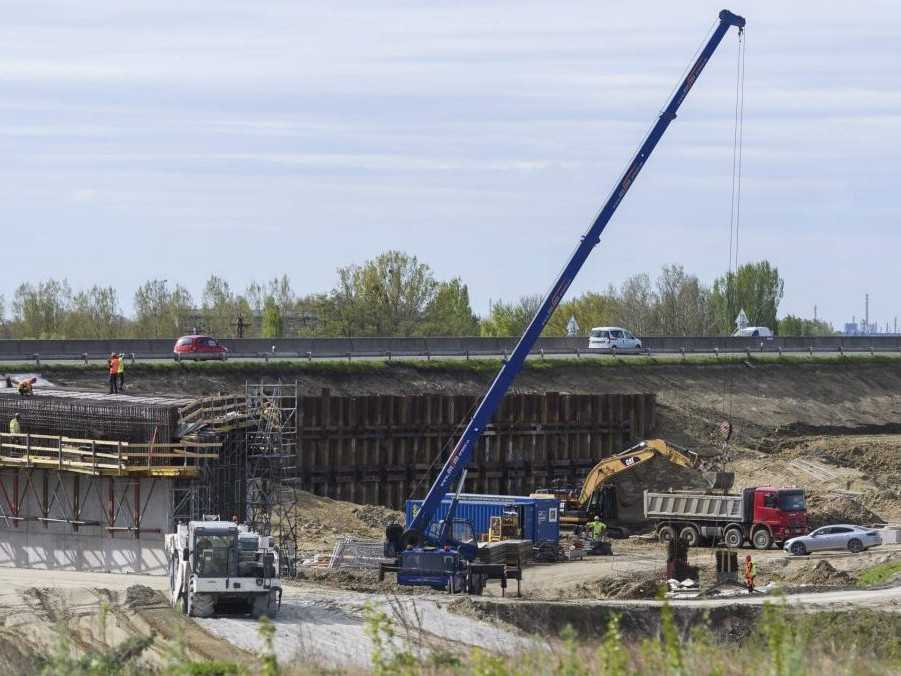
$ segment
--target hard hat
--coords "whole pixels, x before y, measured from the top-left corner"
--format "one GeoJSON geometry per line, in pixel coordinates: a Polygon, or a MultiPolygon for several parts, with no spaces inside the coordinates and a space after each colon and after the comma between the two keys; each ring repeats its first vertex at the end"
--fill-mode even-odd
{"type": "Polygon", "coordinates": [[[20,413],[16,412],[14,416],[17,420],[18,419],[21,417],[20,413]]]}
{"type": "Polygon", "coordinates": [[[595,521],[599,521],[599,517],[596,515],[595,515],[593,520],[595,521]]]}

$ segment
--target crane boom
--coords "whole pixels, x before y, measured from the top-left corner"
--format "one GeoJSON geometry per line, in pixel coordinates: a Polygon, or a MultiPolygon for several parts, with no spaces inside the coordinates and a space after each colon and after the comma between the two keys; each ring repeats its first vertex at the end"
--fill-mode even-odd
{"type": "Polygon", "coordinates": [[[669,125],[709,59],[730,27],[735,25],[741,32],[745,25],[745,19],[727,10],[719,12],[719,23],[641,146],[594,221],[559,275],[509,357],[500,369],[432,485],[416,515],[403,535],[404,544],[422,544],[428,525],[446,494],[456,488],[471,458],[480,435],[490,420],[542,331],[592,250],[596,246],[603,231],[669,125]]]}

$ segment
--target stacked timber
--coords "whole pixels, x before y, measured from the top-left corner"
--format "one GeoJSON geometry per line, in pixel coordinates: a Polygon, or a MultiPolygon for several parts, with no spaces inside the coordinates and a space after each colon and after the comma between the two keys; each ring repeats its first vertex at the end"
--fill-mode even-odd
{"type": "Polygon", "coordinates": [[[505,564],[509,566],[521,567],[526,565],[532,560],[533,546],[532,540],[504,540],[506,541],[479,544],[478,561],[487,564],[505,564]]]}

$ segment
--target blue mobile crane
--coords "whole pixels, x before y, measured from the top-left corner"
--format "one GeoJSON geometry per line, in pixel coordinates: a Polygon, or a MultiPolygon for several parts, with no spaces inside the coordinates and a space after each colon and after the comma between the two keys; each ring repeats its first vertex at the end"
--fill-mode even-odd
{"type": "Polygon", "coordinates": [[[463,488],[466,471],[481,433],[490,420],[546,324],[599,239],[606,226],[676,114],[680,106],[730,27],[735,26],[741,35],[746,22],[744,18],[724,9],[719,14],[720,21],[594,221],[580,242],[508,358],[498,372],[429,490],[418,512],[405,530],[397,524],[386,529],[385,556],[396,559],[394,565],[383,565],[382,572],[396,572],[398,584],[430,586],[480,595],[487,579],[500,578],[506,584],[505,567],[475,562],[477,547],[470,525],[454,518],[457,499],[463,488]],[[436,523],[431,523],[444,497],[452,491],[455,496],[444,519],[436,523]]]}

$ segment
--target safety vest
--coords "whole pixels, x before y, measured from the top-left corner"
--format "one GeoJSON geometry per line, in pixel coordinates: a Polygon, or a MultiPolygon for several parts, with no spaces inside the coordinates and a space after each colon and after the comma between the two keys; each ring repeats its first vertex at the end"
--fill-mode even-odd
{"type": "Polygon", "coordinates": [[[12,434],[21,434],[21,429],[19,421],[15,418],[10,420],[9,427],[9,432],[12,434]]]}
{"type": "Polygon", "coordinates": [[[756,563],[752,561],[746,561],[744,567],[744,574],[746,578],[752,578],[756,577],[756,563]]]}
{"type": "Polygon", "coordinates": [[[603,534],[606,529],[606,525],[602,522],[598,521],[593,521],[589,523],[589,527],[593,536],[598,537],[603,534]]]}
{"type": "Polygon", "coordinates": [[[124,370],[125,360],[123,356],[120,356],[118,360],[118,367],[117,372],[120,374],[124,373],[124,370]]]}
{"type": "Polygon", "coordinates": [[[109,372],[111,375],[115,375],[118,373],[119,363],[120,360],[116,357],[112,357],[109,362],[109,372]]]}

